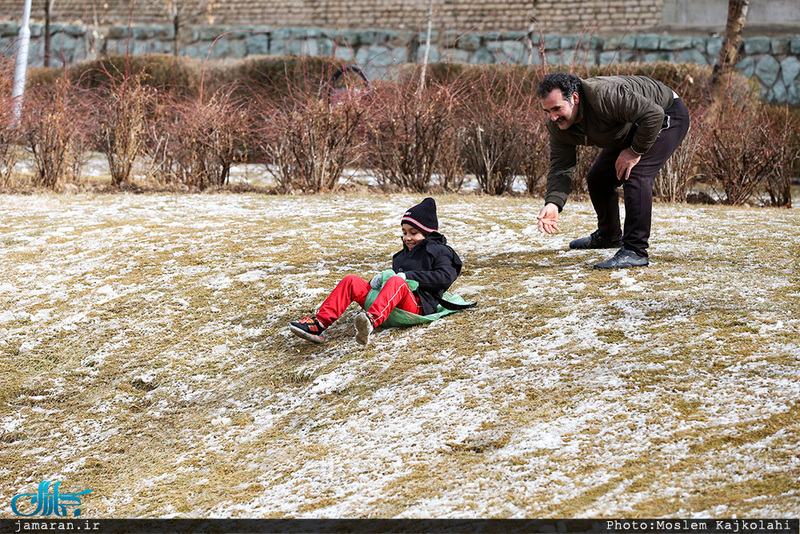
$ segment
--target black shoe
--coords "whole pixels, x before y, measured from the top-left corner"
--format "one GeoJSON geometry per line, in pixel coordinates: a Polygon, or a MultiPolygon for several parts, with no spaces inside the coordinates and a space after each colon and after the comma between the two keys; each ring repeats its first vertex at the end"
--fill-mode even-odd
{"type": "Polygon", "coordinates": [[[322,335],[325,329],[315,318],[308,317],[304,317],[296,321],[290,322],[289,327],[292,332],[298,336],[314,343],[323,343],[328,340],[322,335]]]}
{"type": "Polygon", "coordinates": [[[621,269],[633,267],[647,266],[649,263],[648,257],[639,255],[635,252],[629,249],[621,248],[613,257],[603,262],[598,263],[594,265],[594,269],[621,269]]]}
{"type": "Polygon", "coordinates": [[[569,249],[595,249],[614,248],[618,248],[622,245],[621,241],[612,241],[602,237],[599,234],[597,230],[588,236],[571,241],[569,245],[569,249]]]}

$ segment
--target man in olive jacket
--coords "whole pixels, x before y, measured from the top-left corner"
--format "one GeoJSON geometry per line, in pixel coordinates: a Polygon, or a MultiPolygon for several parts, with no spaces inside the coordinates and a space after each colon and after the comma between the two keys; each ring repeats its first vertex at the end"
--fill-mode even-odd
{"type": "Polygon", "coordinates": [[[538,216],[538,230],[551,234],[558,231],[557,219],[567,200],[576,161],[576,145],[595,145],[603,149],[588,172],[587,184],[591,200],[598,217],[598,229],[589,236],[571,241],[570,248],[576,249],[621,248],[613,257],[593,267],[615,269],[648,265],[648,251],[651,222],[653,184],[658,172],[684,139],[689,128],[689,111],[674,91],[656,80],[642,76],[614,76],[583,79],[566,73],[554,73],[545,76],[539,85],[538,93],[544,111],[548,117],[547,126],[550,137],[550,163],[545,204],[538,216]],[[623,233],[621,228],[618,201],[618,187],[624,184],[625,221],[623,233]]]}

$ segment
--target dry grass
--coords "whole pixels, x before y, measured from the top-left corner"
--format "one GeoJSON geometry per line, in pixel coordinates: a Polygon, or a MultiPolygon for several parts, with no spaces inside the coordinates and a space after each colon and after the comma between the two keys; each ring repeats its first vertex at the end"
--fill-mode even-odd
{"type": "Polygon", "coordinates": [[[441,227],[467,264],[454,289],[481,305],[425,326],[379,331],[368,348],[353,343],[352,309],[330,331],[331,342],[319,347],[288,334],[286,322],[312,310],[340,278],[351,273],[367,276],[385,267],[399,244],[399,217],[417,196],[102,195],[2,196],[0,213],[0,502],[33,490],[40,480],[62,480],[69,491],[91,488],[83,514],[98,517],[600,517],[690,516],[787,517],[800,513],[799,407],[800,217],[797,210],[656,205],[651,267],[611,274],[589,268],[608,251],[567,251],[568,241],[593,229],[593,214],[588,204],[570,203],[563,215],[562,234],[549,238],[534,231],[539,202],[525,197],[438,196],[441,227]]]}

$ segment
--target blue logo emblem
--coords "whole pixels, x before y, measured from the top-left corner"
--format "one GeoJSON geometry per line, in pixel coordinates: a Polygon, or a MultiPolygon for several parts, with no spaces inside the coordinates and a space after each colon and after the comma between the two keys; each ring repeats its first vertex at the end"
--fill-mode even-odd
{"type": "MultiPolygon", "coordinates": [[[[77,493],[63,493],[59,491],[60,481],[54,482],[51,488],[51,481],[43,481],[39,484],[37,493],[21,494],[14,496],[11,501],[11,507],[13,512],[17,515],[23,517],[31,517],[38,514],[44,517],[54,514],[58,517],[67,517],[67,506],[81,506],[81,496],[92,492],[90,488],[77,493]],[[20,499],[24,500],[30,497],[30,504],[36,507],[31,513],[23,513],[18,510],[17,504],[20,499]]],[[[81,508],[77,508],[71,513],[75,517],[81,516],[81,508]]]]}

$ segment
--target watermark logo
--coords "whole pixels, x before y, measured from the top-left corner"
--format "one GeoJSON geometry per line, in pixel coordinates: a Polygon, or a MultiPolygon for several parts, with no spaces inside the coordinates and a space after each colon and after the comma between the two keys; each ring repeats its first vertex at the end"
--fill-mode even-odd
{"type": "MultiPolygon", "coordinates": [[[[67,517],[68,513],[67,507],[77,506],[78,508],[81,504],[81,496],[91,493],[92,489],[88,489],[75,493],[64,493],[59,490],[61,482],[42,481],[39,485],[37,493],[20,494],[13,497],[11,501],[11,506],[12,510],[17,516],[26,517],[31,517],[37,515],[44,517],[52,515],[59,517],[67,517]],[[25,513],[18,510],[18,503],[21,499],[24,504],[29,497],[30,505],[35,507],[31,513],[25,513]]],[[[74,517],[79,517],[81,513],[81,509],[77,508],[71,511],[74,517]]]]}

